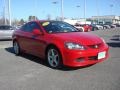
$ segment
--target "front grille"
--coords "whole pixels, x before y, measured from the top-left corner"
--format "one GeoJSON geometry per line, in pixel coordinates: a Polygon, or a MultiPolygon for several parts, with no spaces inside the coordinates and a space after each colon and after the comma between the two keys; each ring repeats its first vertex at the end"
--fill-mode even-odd
{"type": "Polygon", "coordinates": [[[89,59],[87,60],[98,60],[97,56],[91,56],[87,58],[89,59]]]}

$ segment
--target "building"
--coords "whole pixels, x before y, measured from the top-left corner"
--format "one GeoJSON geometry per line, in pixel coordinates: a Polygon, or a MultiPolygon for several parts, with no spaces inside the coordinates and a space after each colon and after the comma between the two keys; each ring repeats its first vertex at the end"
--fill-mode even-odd
{"type": "Polygon", "coordinates": [[[75,25],[76,23],[81,24],[91,24],[91,21],[88,21],[84,19],[73,19],[75,20],[69,19],[64,19],[64,22],[66,22],[72,25],[75,25]]]}
{"type": "Polygon", "coordinates": [[[91,23],[98,24],[115,24],[120,22],[120,16],[111,15],[108,15],[104,16],[92,16],[91,21],[93,22],[91,23]]]}

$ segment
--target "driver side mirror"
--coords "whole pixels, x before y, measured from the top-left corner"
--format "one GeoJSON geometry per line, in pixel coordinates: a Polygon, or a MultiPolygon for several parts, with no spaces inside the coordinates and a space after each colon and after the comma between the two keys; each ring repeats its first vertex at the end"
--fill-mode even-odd
{"type": "Polygon", "coordinates": [[[42,35],[43,33],[38,29],[34,29],[33,32],[33,34],[38,35],[42,35]]]}

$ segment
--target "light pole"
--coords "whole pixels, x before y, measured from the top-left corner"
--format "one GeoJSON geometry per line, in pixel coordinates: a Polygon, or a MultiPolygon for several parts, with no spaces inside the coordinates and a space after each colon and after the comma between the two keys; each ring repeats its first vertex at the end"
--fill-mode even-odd
{"type": "MultiPolygon", "coordinates": [[[[80,5],[75,6],[78,8],[80,8],[80,5]]],[[[79,19],[79,16],[78,17],[79,19]]]]}
{"type": "Polygon", "coordinates": [[[86,25],[86,0],[84,0],[84,19],[86,25]]]}
{"type": "Polygon", "coordinates": [[[97,12],[97,24],[99,24],[99,11],[98,0],[96,0],[96,4],[97,12]]]}
{"type": "Polygon", "coordinates": [[[113,13],[113,4],[110,5],[111,11],[111,16],[113,13]]]}
{"type": "MultiPolygon", "coordinates": [[[[55,1],[51,3],[55,4],[53,5],[55,5],[59,2],[55,1]]],[[[55,17],[56,17],[56,16],[55,15],[55,17]]]]}
{"type": "Polygon", "coordinates": [[[64,19],[63,8],[63,0],[61,0],[61,18],[62,22],[64,19]]]}
{"type": "Polygon", "coordinates": [[[9,25],[11,25],[11,8],[10,3],[11,5],[10,0],[8,0],[8,7],[9,19],[9,25]]]}
{"type": "Polygon", "coordinates": [[[36,13],[37,7],[37,2],[39,1],[35,0],[34,1],[34,18],[32,19],[37,20],[37,14],[36,16],[37,11],[36,13]]]}
{"type": "Polygon", "coordinates": [[[6,26],[6,1],[4,0],[4,23],[6,26]]]}

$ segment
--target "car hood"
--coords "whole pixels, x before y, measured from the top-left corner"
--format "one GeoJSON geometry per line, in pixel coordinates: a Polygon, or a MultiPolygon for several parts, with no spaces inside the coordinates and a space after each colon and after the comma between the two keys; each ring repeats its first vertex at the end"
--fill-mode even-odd
{"type": "Polygon", "coordinates": [[[56,38],[58,38],[65,42],[70,42],[79,43],[83,45],[91,45],[101,43],[103,42],[101,38],[96,35],[90,34],[92,33],[84,32],[73,32],[71,33],[62,33],[54,34],[54,38],[58,39],[56,38]]]}

